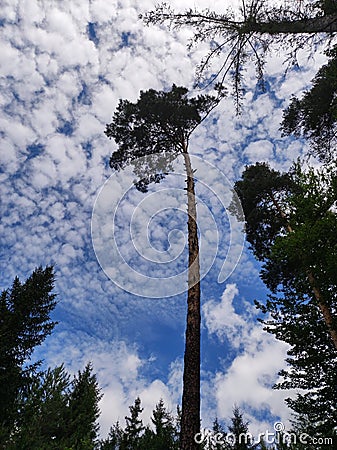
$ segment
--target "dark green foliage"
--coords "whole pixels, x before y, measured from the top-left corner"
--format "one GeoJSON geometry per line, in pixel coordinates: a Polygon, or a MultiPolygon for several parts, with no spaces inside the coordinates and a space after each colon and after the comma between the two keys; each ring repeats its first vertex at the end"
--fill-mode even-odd
{"type": "Polygon", "coordinates": [[[328,162],[333,158],[337,141],[336,138],[337,105],[336,99],[337,87],[337,46],[328,52],[329,58],[329,62],[321,67],[314,79],[312,88],[304,93],[300,100],[295,97],[293,97],[289,106],[284,113],[282,125],[283,132],[286,134],[293,134],[298,137],[303,136],[308,139],[311,144],[314,153],[323,161],[328,162]]]}
{"type": "Polygon", "coordinates": [[[121,427],[118,421],[117,423],[112,425],[111,427],[107,438],[101,441],[100,446],[99,445],[100,450],[121,450],[126,447],[122,447],[124,440],[124,431],[121,427]]]}
{"type": "Polygon", "coordinates": [[[97,420],[99,415],[98,402],[101,398],[96,378],[92,373],[92,367],[89,363],[83,371],[79,373],[71,384],[70,377],[65,371],[63,365],[54,369],[48,368],[45,372],[39,369],[41,363],[29,364],[29,361],[36,346],[40,345],[52,331],[56,323],[50,319],[50,315],[56,304],[55,295],[51,293],[54,286],[53,267],[40,267],[22,284],[17,277],[11,288],[2,293],[0,299],[0,336],[1,340],[0,355],[0,447],[9,450],[94,450],[98,429],[97,420]]]}
{"type": "Polygon", "coordinates": [[[310,429],[306,430],[313,436],[330,436],[337,420],[336,413],[337,394],[336,389],[337,382],[336,369],[337,355],[320,312],[312,299],[298,293],[286,292],[284,297],[270,296],[265,305],[257,301],[256,306],[265,313],[270,313],[270,319],[263,321],[266,330],[290,345],[287,358],[288,368],[280,371],[284,381],[274,386],[279,389],[308,389],[307,394],[298,394],[294,399],[290,398],[285,401],[296,414],[296,420],[305,420],[305,424],[310,424],[310,429]]]}
{"type": "Polygon", "coordinates": [[[137,397],[133,405],[129,407],[130,411],[130,417],[125,417],[126,422],[126,426],[124,435],[123,440],[124,448],[128,450],[136,450],[140,448],[139,442],[140,438],[143,433],[145,429],[141,418],[139,417],[143,410],[141,406],[141,401],[139,397],[137,397]]]}
{"type": "Polygon", "coordinates": [[[288,174],[290,188],[287,194],[284,190],[283,198],[276,199],[279,210],[273,205],[274,214],[279,217],[284,213],[283,219],[286,224],[274,237],[270,247],[270,252],[267,256],[262,274],[263,280],[272,291],[276,292],[277,286],[281,284],[290,288],[298,286],[303,294],[312,295],[312,287],[308,282],[308,269],[312,272],[318,286],[327,291],[337,284],[337,238],[334,231],[337,225],[337,217],[332,208],[337,198],[337,178],[334,170],[324,169],[321,173],[310,169],[304,173],[299,164],[295,164],[288,174]]]}
{"type": "MultiPolygon", "coordinates": [[[[287,232],[287,221],[285,217],[276,211],[278,206],[283,207],[283,198],[288,195],[296,188],[289,174],[282,174],[272,169],[265,163],[255,163],[257,164],[246,167],[241,180],[235,183],[235,191],[240,199],[246,224],[245,229],[248,241],[251,245],[251,248],[258,260],[263,261],[267,258],[270,252],[270,247],[274,243],[276,236],[281,235],[287,232]]],[[[231,205],[229,209],[236,214],[236,209],[231,205]]],[[[238,220],[243,220],[240,216],[238,220]]]]}
{"type": "Polygon", "coordinates": [[[18,412],[14,431],[10,440],[7,444],[6,448],[15,450],[46,449],[53,449],[57,450],[66,448],[68,431],[68,397],[71,385],[69,376],[64,370],[63,365],[38,374],[32,379],[27,391],[20,399],[20,408],[18,412]]]}
{"type": "Polygon", "coordinates": [[[78,373],[73,382],[70,381],[70,375],[61,366],[38,373],[32,378],[25,392],[20,395],[17,402],[18,406],[15,418],[15,425],[11,430],[10,437],[7,441],[5,448],[9,450],[29,450],[33,449],[42,450],[92,450],[97,447],[98,429],[97,421],[99,414],[98,403],[101,397],[97,383],[96,375],[92,374],[92,367],[89,363],[83,371],[78,373]]]}
{"type": "Polygon", "coordinates": [[[321,8],[324,13],[325,14],[327,15],[335,13],[337,10],[337,1],[335,0],[321,0],[317,2],[318,9],[319,8],[321,8]]]}
{"type": "Polygon", "coordinates": [[[224,426],[222,426],[219,422],[217,418],[216,418],[213,423],[212,431],[213,433],[214,438],[214,442],[210,442],[206,447],[207,450],[227,450],[231,447],[230,446],[226,439],[226,434],[224,426]]]}
{"type": "MultiPolygon", "coordinates": [[[[175,418],[168,412],[162,400],[160,400],[153,411],[151,420],[153,427],[148,426],[144,427],[140,416],[142,412],[141,401],[137,398],[134,405],[130,406],[130,417],[126,417],[126,425],[123,430],[118,422],[111,427],[109,435],[107,439],[102,441],[99,449],[105,450],[180,450],[179,442],[181,413],[179,407],[175,418]]],[[[236,406],[233,411],[235,413],[231,419],[231,423],[228,427],[229,432],[225,433],[225,427],[221,425],[217,419],[214,419],[212,433],[199,436],[199,440],[204,437],[203,441],[200,447],[205,450],[225,450],[236,449],[243,450],[256,448],[251,441],[253,440],[248,428],[248,423],[243,418],[243,414],[236,406]]]]}
{"type": "Polygon", "coordinates": [[[100,414],[98,403],[102,397],[98,384],[96,375],[92,373],[93,368],[90,362],[85,368],[83,372],[79,371],[72,384],[72,388],[69,395],[68,412],[68,426],[69,442],[74,450],[89,450],[93,449],[97,440],[99,427],[97,421],[100,414]]]}
{"type": "Polygon", "coordinates": [[[13,424],[17,405],[17,399],[19,394],[27,389],[32,376],[37,368],[38,364],[27,364],[35,348],[43,342],[53,329],[56,323],[50,319],[50,314],[56,305],[55,294],[51,294],[54,284],[53,267],[48,267],[44,269],[40,267],[34,271],[30,277],[22,284],[16,277],[11,288],[2,292],[0,299],[0,396],[0,441],[5,438],[13,424]]]}
{"type": "Polygon", "coordinates": [[[110,166],[115,170],[120,170],[131,164],[138,179],[135,186],[142,192],[146,192],[149,184],[153,182],[159,183],[172,168],[171,164],[178,154],[187,151],[185,147],[190,135],[207,114],[217,103],[217,98],[206,95],[200,95],[195,98],[188,98],[188,89],[173,85],[171,90],[167,92],[153,90],[141,91],[139,100],[135,103],[125,100],[121,100],[113,116],[113,121],[106,126],[105,133],[109,138],[113,138],[118,146],[118,150],[111,155],[110,166]]]}
{"type": "Polygon", "coordinates": [[[300,288],[302,294],[312,295],[312,287],[308,282],[308,269],[312,272],[318,285],[322,288],[328,290],[337,284],[337,239],[335,231],[337,224],[337,216],[332,209],[337,197],[337,178],[334,171],[324,170],[320,173],[311,169],[304,173],[299,164],[295,164],[289,172],[282,174],[272,169],[266,163],[258,163],[246,168],[240,181],[235,182],[235,190],[240,198],[245,217],[247,239],[256,258],[264,263],[261,274],[263,280],[273,293],[277,293],[281,289],[291,289],[300,288]]]}
{"type": "Polygon", "coordinates": [[[161,399],[157,405],[153,413],[151,420],[154,426],[154,431],[151,436],[151,441],[150,439],[151,447],[150,445],[151,450],[173,450],[178,449],[178,434],[176,431],[173,417],[167,410],[162,399],[161,399]]]}
{"type": "Polygon", "coordinates": [[[251,434],[249,432],[248,426],[249,422],[243,419],[243,414],[238,407],[234,407],[233,412],[233,416],[231,419],[231,423],[228,427],[229,433],[234,437],[233,444],[229,447],[235,450],[246,450],[255,448],[251,434]]]}
{"type": "Polygon", "coordinates": [[[261,277],[271,293],[265,303],[255,302],[258,308],[270,317],[263,321],[266,330],[290,345],[287,361],[290,369],[281,372],[285,380],[276,386],[285,389],[308,389],[307,393],[288,401],[289,406],[312,427],[316,434],[330,436],[336,422],[337,386],[336,364],[337,352],[334,343],[336,339],[337,275],[336,265],[337,255],[337,217],[332,208],[336,201],[336,172],[332,170],[317,171],[310,169],[305,173],[297,163],[286,175],[272,170],[266,165],[257,164],[246,169],[241,180],[236,183],[235,188],[241,200],[246,217],[247,231],[247,239],[251,243],[255,256],[263,263],[261,277]]]}
{"type": "Polygon", "coordinates": [[[205,430],[204,440],[201,446],[202,450],[242,450],[259,448],[259,450],[263,449],[257,446],[253,437],[249,430],[248,426],[249,422],[244,420],[243,414],[237,406],[234,406],[233,411],[233,415],[228,426],[222,425],[217,418],[213,421],[212,431],[205,430]],[[226,427],[229,431],[225,431],[226,427]]]}
{"type": "MultiPolygon", "coordinates": [[[[180,450],[179,439],[180,410],[178,406],[175,420],[167,410],[161,399],[153,411],[151,420],[153,427],[148,426],[144,427],[140,416],[142,411],[140,399],[137,398],[134,405],[130,406],[130,417],[127,418],[127,426],[123,429],[118,422],[111,427],[108,438],[100,443],[99,450],[128,450],[132,449],[143,450],[180,450]],[[136,430],[135,434],[132,430],[133,442],[131,447],[128,436],[131,423],[135,424],[130,429],[136,430]]],[[[284,437],[278,435],[275,444],[270,444],[271,435],[268,436],[268,441],[266,444],[261,438],[258,444],[248,429],[249,422],[244,419],[244,415],[238,407],[234,407],[233,414],[227,427],[221,424],[218,419],[214,419],[212,430],[202,430],[202,433],[197,437],[197,441],[202,441],[200,448],[204,450],[246,450],[250,449],[263,450],[304,450],[305,447],[300,446],[299,437],[294,445],[288,439],[293,438],[294,434],[284,437]]],[[[299,429],[294,431],[299,433],[299,429]]]]}
{"type": "Polygon", "coordinates": [[[101,450],[179,450],[179,428],[180,416],[179,409],[175,420],[165,407],[163,400],[160,400],[153,411],[151,420],[153,427],[144,426],[140,416],[143,410],[139,396],[130,407],[130,416],[126,417],[126,425],[123,430],[118,422],[111,427],[109,435],[107,439],[102,441],[100,447],[101,450]]]}

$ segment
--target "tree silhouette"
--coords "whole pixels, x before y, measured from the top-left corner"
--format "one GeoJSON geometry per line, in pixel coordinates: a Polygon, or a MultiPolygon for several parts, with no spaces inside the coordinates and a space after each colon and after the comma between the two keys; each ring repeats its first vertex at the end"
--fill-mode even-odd
{"type": "Polygon", "coordinates": [[[152,449],[159,450],[169,450],[178,449],[178,443],[175,439],[175,426],[173,417],[168,411],[165,406],[164,402],[161,398],[153,411],[151,419],[155,429],[153,440],[154,444],[152,449]]]}
{"type": "Polygon", "coordinates": [[[44,269],[41,267],[37,268],[23,284],[16,276],[11,288],[3,291],[0,297],[0,396],[0,446],[2,441],[7,439],[7,435],[15,420],[18,395],[20,391],[25,390],[40,363],[28,364],[35,347],[40,345],[52,331],[57,322],[51,320],[50,315],[56,305],[56,295],[52,293],[54,285],[54,276],[53,267],[48,266],[44,269]]]}
{"type": "Polygon", "coordinates": [[[141,401],[138,396],[135,400],[134,405],[129,406],[130,413],[130,417],[126,416],[125,418],[126,422],[126,426],[124,435],[123,439],[123,443],[122,448],[124,444],[126,450],[135,450],[139,449],[140,445],[139,444],[140,438],[145,429],[142,420],[139,416],[143,412],[143,408],[141,406],[141,401]]]}
{"type": "Polygon", "coordinates": [[[253,444],[253,439],[250,432],[248,428],[249,422],[244,420],[243,414],[240,410],[238,406],[234,406],[233,411],[233,415],[231,418],[231,423],[228,427],[229,431],[234,438],[234,441],[230,449],[237,450],[247,450],[256,448],[256,444],[253,444]]]}
{"type": "Polygon", "coordinates": [[[97,422],[100,412],[98,404],[102,397],[98,384],[96,374],[93,373],[93,366],[89,362],[85,367],[83,371],[79,371],[77,376],[73,379],[72,388],[69,396],[68,413],[68,429],[69,439],[72,447],[87,450],[94,448],[98,438],[99,426],[97,422]]]}
{"type": "Polygon", "coordinates": [[[159,183],[172,168],[172,163],[179,155],[183,155],[187,177],[188,245],[189,256],[188,267],[188,283],[187,316],[185,343],[183,386],[181,434],[181,450],[195,449],[194,435],[199,432],[200,424],[200,280],[199,249],[194,175],[188,151],[189,139],[194,130],[217,104],[223,93],[220,89],[217,96],[201,95],[194,97],[188,97],[188,92],[186,88],[173,85],[170,91],[156,91],[152,89],[145,92],[141,91],[139,100],[134,104],[125,99],[120,101],[111,123],[106,126],[105,133],[109,138],[113,138],[118,146],[118,150],[113,153],[110,159],[110,166],[115,170],[119,170],[133,163],[133,169],[138,178],[135,184],[140,191],[146,192],[151,182],[159,183]]]}

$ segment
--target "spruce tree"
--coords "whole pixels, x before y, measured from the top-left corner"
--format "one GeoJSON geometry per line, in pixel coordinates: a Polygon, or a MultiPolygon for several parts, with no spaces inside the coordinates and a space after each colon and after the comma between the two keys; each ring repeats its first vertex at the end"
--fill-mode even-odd
{"type": "Polygon", "coordinates": [[[93,374],[93,368],[91,363],[88,363],[83,371],[79,371],[72,384],[72,388],[69,395],[68,418],[68,434],[71,447],[75,450],[93,450],[96,444],[98,437],[99,426],[97,421],[100,414],[98,404],[102,396],[98,384],[96,374],[93,374]]]}
{"type": "Polygon", "coordinates": [[[126,424],[125,431],[122,444],[120,449],[131,450],[138,450],[141,448],[141,444],[140,439],[145,429],[143,422],[140,416],[144,409],[141,406],[141,401],[139,397],[137,397],[133,405],[129,406],[130,416],[125,416],[126,424]]]}
{"type": "Polygon", "coordinates": [[[125,446],[123,447],[125,440],[124,436],[125,432],[120,425],[118,421],[110,427],[109,433],[107,438],[103,440],[101,440],[99,448],[101,450],[120,450],[125,449],[125,446]]]}
{"type": "Polygon", "coordinates": [[[28,364],[35,348],[41,344],[52,331],[56,323],[50,319],[50,315],[56,305],[55,296],[52,292],[54,285],[54,278],[53,267],[48,266],[44,269],[41,267],[36,269],[28,279],[23,283],[16,277],[11,288],[2,292],[0,298],[0,399],[0,445],[6,441],[17,418],[18,398],[28,387],[30,380],[40,363],[28,364]]]}
{"type": "Polygon", "coordinates": [[[234,450],[247,450],[255,448],[248,426],[249,422],[244,420],[243,414],[236,405],[233,409],[233,415],[231,419],[231,423],[228,427],[232,442],[230,448],[234,450]]]}
{"type": "Polygon", "coordinates": [[[70,377],[65,371],[63,366],[59,366],[54,369],[48,368],[45,372],[40,372],[32,378],[27,389],[21,394],[18,405],[17,419],[9,441],[6,445],[6,450],[45,449],[57,450],[67,448],[70,444],[67,431],[68,423],[68,398],[71,384],[70,377]]]}
{"type": "Polygon", "coordinates": [[[219,418],[215,418],[213,422],[212,428],[213,436],[213,440],[210,441],[206,447],[206,450],[228,450],[230,447],[226,439],[227,435],[225,431],[225,426],[221,425],[218,419],[219,418]]]}
{"type": "Polygon", "coordinates": [[[171,414],[167,410],[162,399],[161,399],[155,408],[152,414],[151,420],[154,426],[154,432],[151,446],[151,450],[171,450],[178,449],[178,443],[175,437],[175,429],[174,420],[171,414]]]}

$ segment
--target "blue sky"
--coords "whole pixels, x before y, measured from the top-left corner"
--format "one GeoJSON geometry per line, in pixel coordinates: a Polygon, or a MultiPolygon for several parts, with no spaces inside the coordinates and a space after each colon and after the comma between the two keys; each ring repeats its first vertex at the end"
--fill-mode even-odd
{"type": "MultiPolygon", "coordinates": [[[[145,423],[161,396],[173,411],[180,400],[186,305],[184,275],[173,285],[162,280],[169,275],[182,273],[186,260],[186,221],[180,161],[175,172],[160,185],[152,186],[147,196],[132,190],[132,175],[116,176],[108,167],[109,155],[117,147],[102,134],[120,98],[136,101],[140,90],[169,88],[173,83],[192,89],[195,67],[207,50],[206,42],[188,52],[185,46],[191,36],[190,30],[172,31],[157,26],[147,27],[138,19],[139,14],[154,7],[155,1],[68,0],[63,2],[28,0],[2,0],[0,25],[1,53],[0,131],[1,135],[0,171],[1,187],[1,288],[7,288],[16,274],[23,280],[39,265],[55,264],[58,305],[53,315],[60,323],[37,353],[50,367],[63,362],[73,374],[91,360],[103,390],[101,426],[103,435],[114,421],[123,419],[138,394],[143,400],[145,423]],[[112,255],[111,228],[113,212],[103,192],[113,192],[112,200],[117,203],[116,244],[130,267],[122,270],[112,255]],[[132,264],[150,281],[132,281],[132,288],[127,288],[132,264]],[[156,277],[158,289],[149,287],[156,277]]],[[[324,59],[319,53],[308,63],[305,55],[300,55],[301,69],[284,74],[284,53],[275,51],[266,59],[267,93],[256,92],[254,67],[246,66],[247,91],[241,115],[236,117],[232,99],[225,99],[208,120],[195,131],[189,148],[198,167],[197,178],[198,211],[202,244],[201,257],[205,273],[202,285],[203,318],[202,323],[202,413],[204,426],[208,426],[216,416],[225,420],[230,417],[234,403],[241,406],[256,433],[272,427],[274,418],[281,418],[286,424],[291,414],[282,401],[289,394],[270,389],[284,363],[286,347],[264,333],[256,320],[257,313],[252,305],[254,298],[264,298],[266,292],[258,276],[259,268],[247,248],[238,224],[230,224],[226,211],[231,185],[240,175],[245,164],[268,160],[276,169],[285,170],[305,149],[303,142],[282,138],[279,129],[282,112],[292,94],[301,94],[324,59]],[[226,260],[232,274],[219,284],[219,273],[226,260]],[[226,258],[230,237],[232,254],[226,258]]],[[[210,7],[221,11],[224,1],[187,0],[183,6],[210,7]]],[[[171,6],[179,8],[180,1],[171,1],[171,6]]]]}

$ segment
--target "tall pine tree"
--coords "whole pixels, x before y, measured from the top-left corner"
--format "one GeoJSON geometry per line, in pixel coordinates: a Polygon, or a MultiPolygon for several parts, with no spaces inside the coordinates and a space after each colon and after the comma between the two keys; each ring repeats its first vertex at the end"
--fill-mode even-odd
{"type": "Polygon", "coordinates": [[[187,312],[184,363],[181,433],[181,444],[182,450],[192,450],[197,447],[193,437],[199,432],[200,424],[200,289],[200,275],[199,248],[194,174],[189,155],[189,141],[191,134],[217,104],[224,92],[220,91],[218,97],[203,95],[193,98],[188,97],[188,92],[186,88],[173,85],[171,90],[167,92],[158,92],[151,89],[145,92],[141,92],[139,100],[134,104],[124,99],[120,101],[111,123],[106,126],[105,134],[110,138],[114,139],[119,149],[112,153],[110,160],[111,169],[119,170],[133,163],[134,171],[138,178],[135,184],[140,191],[146,192],[149,184],[153,182],[160,182],[172,168],[171,164],[180,154],[183,158],[186,170],[186,181],[188,220],[188,249],[189,253],[188,272],[187,312]]]}
{"type": "Polygon", "coordinates": [[[303,171],[298,163],[287,173],[282,174],[269,168],[266,164],[257,164],[246,168],[240,181],[235,184],[235,189],[241,201],[245,216],[247,238],[255,255],[262,263],[261,277],[271,292],[266,302],[256,302],[258,308],[264,313],[269,315],[263,322],[266,330],[290,345],[287,361],[289,369],[280,371],[285,380],[276,386],[279,388],[308,390],[294,398],[286,401],[301,420],[311,424],[311,434],[330,436],[336,423],[337,385],[336,365],[337,357],[337,322],[336,318],[337,300],[336,290],[337,282],[337,216],[334,209],[337,197],[337,177],[335,171],[326,169],[319,171],[311,169],[303,171]]]}

